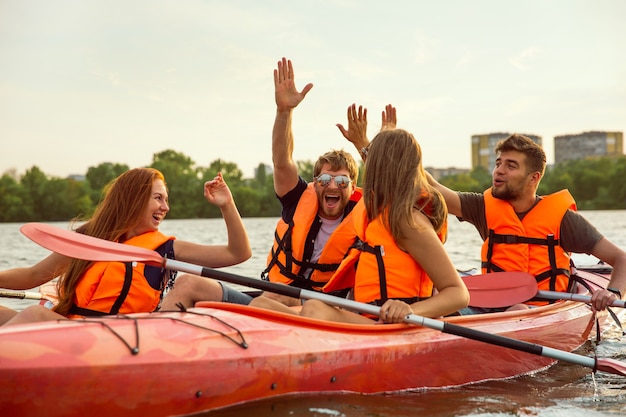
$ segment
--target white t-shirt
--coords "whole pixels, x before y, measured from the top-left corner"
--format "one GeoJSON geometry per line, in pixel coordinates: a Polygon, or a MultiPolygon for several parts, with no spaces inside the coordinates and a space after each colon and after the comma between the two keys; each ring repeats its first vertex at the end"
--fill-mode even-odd
{"type": "MultiPolygon", "coordinates": [[[[313,263],[318,261],[325,246],[330,236],[341,222],[343,218],[342,217],[333,220],[327,219],[320,217],[321,225],[320,229],[315,239],[313,252],[311,258],[311,262],[313,263]]],[[[308,269],[304,275],[304,276],[308,277],[311,273],[311,269],[308,269]]]]}

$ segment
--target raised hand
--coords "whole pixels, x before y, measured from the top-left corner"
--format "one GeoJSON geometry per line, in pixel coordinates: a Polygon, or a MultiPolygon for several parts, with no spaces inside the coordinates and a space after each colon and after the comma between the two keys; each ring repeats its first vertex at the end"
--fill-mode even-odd
{"type": "Polygon", "coordinates": [[[278,111],[287,111],[296,107],[304,98],[313,86],[312,82],[306,85],[301,92],[298,92],[295,86],[294,77],[294,72],[292,62],[283,57],[281,61],[278,61],[277,67],[274,71],[275,99],[278,111]]]}
{"type": "Polygon", "coordinates": [[[223,178],[221,172],[211,180],[204,183],[204,195],[208,202],[220,208],[221,208],[230,203],[233,202],[233,198],[229,188],[223,178]]]}
{"type": "Polygon", "coordinates": [[[357,110],[356,104],[352,104],[347,108],[348,128],[347,130],[341,123],[336,125],[339,129],[344,137],[353,144],[358,150],[368,145],[369,141],[366,136],[367,126],[367,109],[360,105],[357,110]]]}
{"type": "Polygon", "coordinates": [[[381,131],[388,129],[395,129],[397,120],[396,117],[396,108],[389,103],[382,112],[382,118],[381,131]]]}

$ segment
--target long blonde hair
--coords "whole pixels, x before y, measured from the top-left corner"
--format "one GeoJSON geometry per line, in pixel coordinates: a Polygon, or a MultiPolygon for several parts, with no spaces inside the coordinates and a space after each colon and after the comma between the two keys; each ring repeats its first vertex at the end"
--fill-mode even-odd
{"type": "MultiPolygon", "coordinates": [[[[151,168],[137,168],[126,171],[106,186],[104,197],[89,220],[77,229],[78,232],[91,236],[111,241],[122,242],[127,239],[128,233],[139,223],[151,197],[153,181],[160,179],[165,183],[163,174],[158,170],[151,168]]],[[[63,315],[67,315],[74,301],[74,294],[80,280],[90,265],[91,261],[72,259],[67,269],[60,279],[58,285],[59,301],[54,310],[63,315]]]]}
{"type": "Polygon", "coordinates": [[[365,166],[363,193],[363,197],[369,220],[382,216],[383,221],[396,241],[404,237],[402,231],[405,225],[417,230],[418,226],[414,220],[412,210],[416,208],[421,211],[428,217],[436,232],[441,232],[447,216],[447,208],[441,194],[435,189],[429,185],[422,164],[422,154],[420,146],[412,134],[402,129],[381,130],[371,142],[365,166]]]}

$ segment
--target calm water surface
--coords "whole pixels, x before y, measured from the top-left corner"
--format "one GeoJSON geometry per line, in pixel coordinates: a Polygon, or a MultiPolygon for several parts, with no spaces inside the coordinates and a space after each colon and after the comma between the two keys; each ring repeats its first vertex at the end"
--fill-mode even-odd
{"type": "MultiPolygon", "coordinates": [[[[454,389],[421,391],[391,395],[333,395],[301,396],[263,401],[244,406],[203,414],[203,416],[220,417],[249,416],[253,414],[257,417],[316,416],[360,417],[425,416],[437,417],[460,416],[475,417],[502,416],[582,417],[626,415],[626,378],[600,373],[594,375],[586,368],[565,363],[560,363],[545,371],[504,381],[494,381],[454,389]]],[[[243,264],[224,269],[237,274],[257,278],[264,266],[277,218],[245,218],[244,222],[250,237],[253,253],[252,258],[243,264]]],[[[33,264],[50,253],[19,234],[20,223],[0,224],[5,244],[0,261],[0,270],[33,264]]],[[[446,248],[458,269],[470,269],[479,267],[480,238],[472,226],[451,218],[446,248]]],[[[225,228],[221,219],[198,219],[194,220],[166,220],[160,229],[181,239],[210,244],[224,243],[225,228]]],[[[622,248],[626,248],[626,211],[587,211],[582,213],[606,236],[622,248]]],[[[594,349],[599,357],[626,361],[626,341],[614,325],[607,329],[603,341],[596,347],[591,341],[577,353],[591,355],[594,349]]],[[[2,304],[19,309],[31,305],[34,301],[3,299],[2,304]]],[[[594,264],[597,259],[584,255],[573,255],[578,264],[594,264]]],[[[67,227],[68,223],[54,223],[60,227],[67,227]]]]}

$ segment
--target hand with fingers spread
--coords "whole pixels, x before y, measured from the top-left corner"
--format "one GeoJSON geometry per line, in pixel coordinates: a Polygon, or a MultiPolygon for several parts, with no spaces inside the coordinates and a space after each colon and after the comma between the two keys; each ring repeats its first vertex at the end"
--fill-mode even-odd
{"type": "Polygon", "coordinates": [[[382,112],[382,118],[381,131],[388,129],[395,129],[397,124],[396,113],[396,108],[389,103],[382,112]]]}
{"type": "Polygon", "coordinates": [[[275,99],[278,111],[288,111],[296,107],[304,98],[314,85],[312,83],[308,83],[300,93],[295,86],[293,65],[291,61],[283,57],[281,61],[278,61],[277,67],[274,71],[275,99]]]}
{"type": "Polygon", "coordinates": [[[359,150],[365,147],[369,144],[366,133],[367,127],[367,109],[360,105],[357,110],[356,104],[352,104],[347,108],[348,130],[341,124],[336,125],[339,129],[344,137],[354,145],[359,150]]]}
{"type": "MultiPolygon", "coordinates": [[[[357,107],[354,103],[348,107],[347,113],[348,123],[348,130],[341,124],[336,125],[339,129],[344,137],[354,145],[363,159],[366,159],[370,141],[367,137],[367,109],[362,106],[357,107]]],[[[382,112],[382,121],[380,131],[391,129],[395,129],[397,121],[396,116],[396,108],[389,103],[382,112]]]]}

